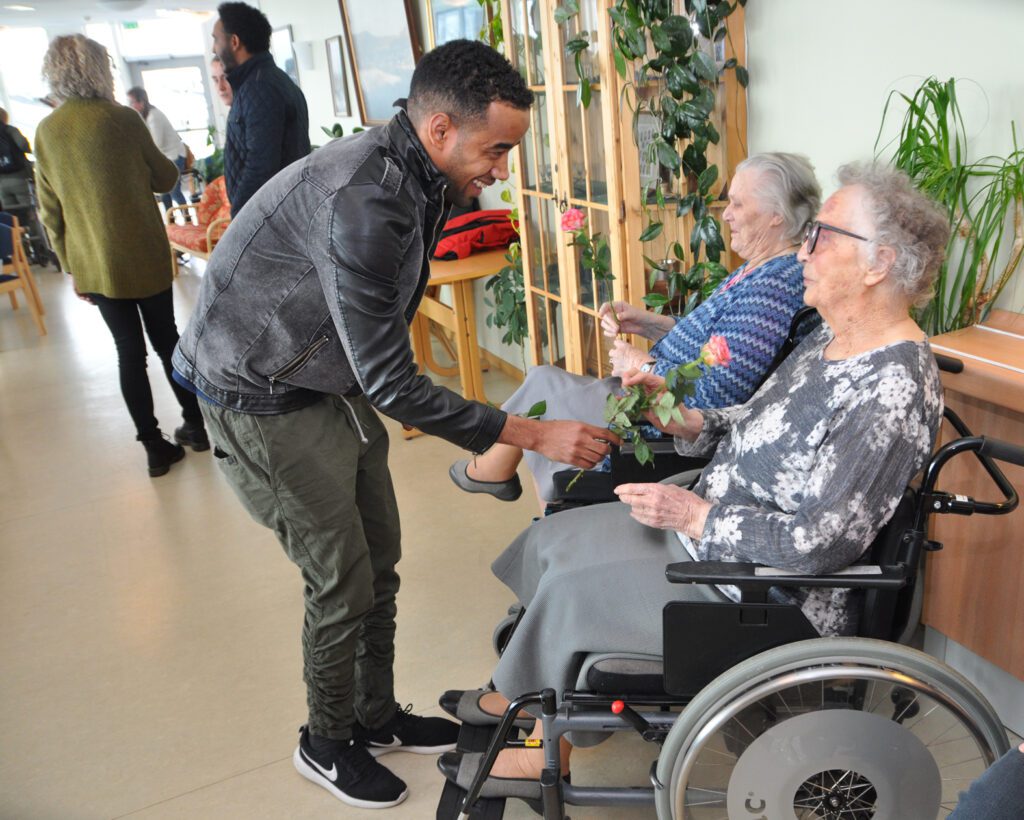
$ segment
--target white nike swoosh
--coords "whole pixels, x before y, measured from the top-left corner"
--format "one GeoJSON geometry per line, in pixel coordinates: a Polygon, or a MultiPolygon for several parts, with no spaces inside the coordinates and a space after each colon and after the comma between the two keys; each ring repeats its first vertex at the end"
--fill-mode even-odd
{"type": "Polygon", "coordinates": [[[325,769],[308,755],[304,751],[300,750],[300,753],[305,760],[311,764],[333,783],[337,778],[337,771],[336,764],[333,764],[330,770],[325,769]]]}
{"type": "Polygon", "coordinates": [[[394,734],[391,741],[387,743],[382,743],[374,741],[370,741],[370,745],[379,748],[392,748],[402,746],[402,741],[394,734]]]}

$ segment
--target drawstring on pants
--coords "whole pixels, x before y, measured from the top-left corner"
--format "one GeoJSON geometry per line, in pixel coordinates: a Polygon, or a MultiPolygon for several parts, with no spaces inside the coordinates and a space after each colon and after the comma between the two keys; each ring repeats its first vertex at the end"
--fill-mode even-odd
{"type": "Polygon", "coordinates": [[[361,443],[365,444],[369,443],[366,437],[357,415],[353,407],[350,403],[344,396],[339,396],[348,409],[359,436],[361,443]]]}

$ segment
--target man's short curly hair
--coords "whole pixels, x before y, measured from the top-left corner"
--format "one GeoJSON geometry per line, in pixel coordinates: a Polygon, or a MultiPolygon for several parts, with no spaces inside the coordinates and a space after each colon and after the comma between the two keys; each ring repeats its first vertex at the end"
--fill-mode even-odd
{"type": "Polygon", "coordinates": [[[411,119],[417,123],[424,117],[439,112],[447,113],[456,123],[483,119],[491,102],[501,102],[520,110],[528,110],[534,101],[533,92],[528,89],[523,78],[506,59],[493,49],[480,42],[465,40],[453,40],[427,53],[419,62],[412,77],[408,102],[408,109],[411,119]]]}
{"type": "Polygon", "coordinates": [[[264,14],[257,9],[242,2],[226,2],[218,6],[218,14],[226,35],[236,35],[244,47],[253,55],[269,51],[272,29],[268,20],[264,14]]]}

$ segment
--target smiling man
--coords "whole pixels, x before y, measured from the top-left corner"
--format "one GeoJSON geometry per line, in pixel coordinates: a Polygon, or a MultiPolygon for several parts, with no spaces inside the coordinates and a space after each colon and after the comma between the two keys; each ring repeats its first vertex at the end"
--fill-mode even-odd
{"type": "Polygon", "coordinates": [[[256,193],[230,227],[210,258],[195,312],[174,354],[175,378],[197,392],[220,468],[250,514],[275,532],[289,557],[300,568],[305,585],[304,668],[310,712],[292,759],[299,772],[348,804],[366,808],[392,807],[406,798],[406,785],[375,758],[388,751],[436,753],[454,748],[458,725],[440,718],[421,718],[398,709],[393,689],[394,638],[400,545],[399,517],[387,464],[388,436],[374,409],[477,453],[500,441],[536,450],[555,460],[591,468],[608,450],[609,431],[578,422],[526,420],[462,398],[417,373],[408,331],[429,276],[429,258],[452,202],[465,204],[487,186],[508,176],[508,154],[527,130],[533,96],[511,64],[484,44],[456,40],[424,56],[414,72],[407,106],[388,125],[335,141],[280,173],[256,193]]]}

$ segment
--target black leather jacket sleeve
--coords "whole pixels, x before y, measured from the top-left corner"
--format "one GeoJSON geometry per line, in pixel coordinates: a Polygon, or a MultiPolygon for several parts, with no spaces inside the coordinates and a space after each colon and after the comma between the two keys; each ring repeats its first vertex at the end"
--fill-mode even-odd
{"type": "Polygon", "coordinates": [[[332,315],[359,385],[371,403],[386,415],[475,452],[482,452],[496,441],[507,419],[504,411],[464,398],[418,374],[411,347],[405,306],[399,298],[398,276],[410,264],[406,258],[417,235],[417,215],[406,199],[390,195],[373,183],[349,185],[341,190],[323,207],[331,207],[330,230],[330,262],[317,267],[332,315]]]}

